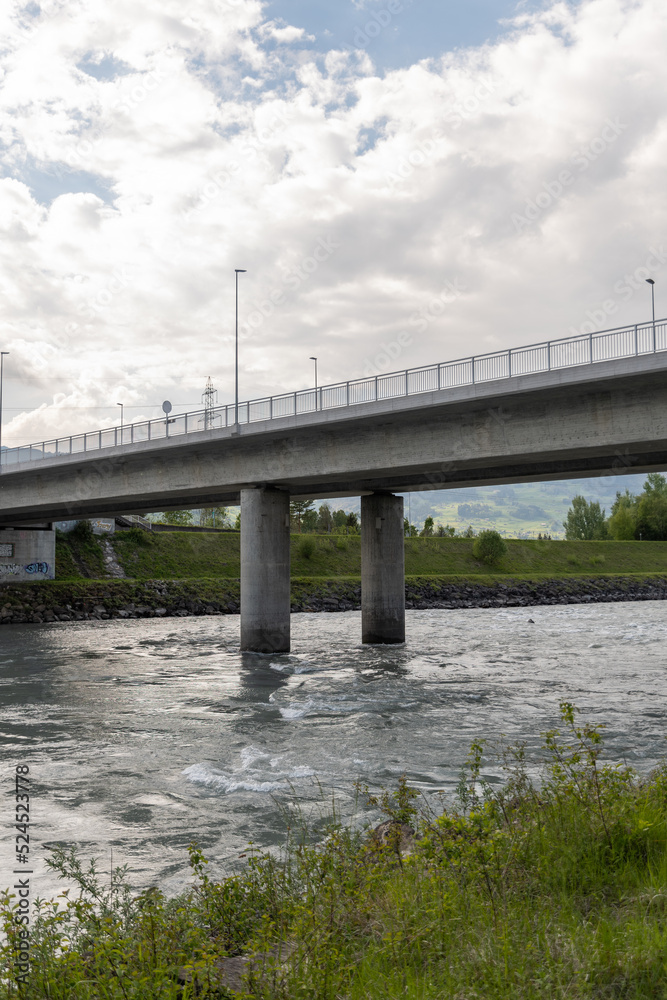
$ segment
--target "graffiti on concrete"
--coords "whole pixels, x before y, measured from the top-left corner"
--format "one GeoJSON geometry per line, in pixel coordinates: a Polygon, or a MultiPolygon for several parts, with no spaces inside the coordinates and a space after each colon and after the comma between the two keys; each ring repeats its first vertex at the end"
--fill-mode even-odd
{"type": "Polygon", "coordinates": [[[8,563],[4,564],[0,563],[0,576],[7,575],[18,575],[23,572],[32,575],[37,574],[48,575],[51,566],[46,562],[39,562],[35,562],[22,566],[16,563],[8,563]]]}
{"type": "Polygon", "coordinates": [[[24,568],[27,573],[32,574],[40,573],[46,575],[49,571],[49,564],[45,562],[36,562],[27,564],[24,568]]]}

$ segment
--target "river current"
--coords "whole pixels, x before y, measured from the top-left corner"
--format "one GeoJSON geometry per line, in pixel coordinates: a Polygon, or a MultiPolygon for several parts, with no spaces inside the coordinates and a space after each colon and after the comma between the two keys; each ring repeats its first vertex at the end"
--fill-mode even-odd
{"type": "MultiPolygon", "coordinates": [[[[249,841],[262,848],[281,844],[298,800],[306,816],[326,816],[333,795],[341,813],[358,824],[375,818],[355,795],[354,782],[391,789],[402,774],[426,795],[452,795],[473,738],[526,740],[531,759],[538,759],[541,733],[558,722],[558,701],[571,700],[591,722],[606,723],[605,756],[646,772],[665,756],[667,731],[667,605],[662,602],[407,612],[407,641],[404,647],[361,647],[359,612],[292,616],[293,651],[290,655],[260,656],[239,653],[237,616],[6,626],[0,632],[0,686],[5,815],[0,842],[0,888],[11,884],[13,864],[13,775],[17,763],[30,767],[32,894],[48,897],[64,888],[43,865],[48,845],[78,843],[85,857],[96,856],[107,871],[111,848],[115,865],[128,862],[134,886],[158,885],[173,895],[189,882],[186,844],[197,839],[219,873],[234,867],[249,841]]],[[[488,780],[500,781],[501,771],[491,761],[484,768],[488,780]]]]}

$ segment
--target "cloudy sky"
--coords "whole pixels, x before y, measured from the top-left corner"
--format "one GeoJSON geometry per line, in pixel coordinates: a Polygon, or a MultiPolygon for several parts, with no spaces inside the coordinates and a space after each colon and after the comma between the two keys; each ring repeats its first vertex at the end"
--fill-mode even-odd
{"type": "Polygon", "coordinates": [[[197,408],[209,374],[224,401],[233,399],[234,268],[248,269],[240,278],[241,397],[250,398],[312,384],[312,355],[318,356],[320,382],[332,382],[650,318],[649,275],[655,279],[657,313],[667,314],[667,243],[664,174],[667,151],[667,7],[662,0],[584,0],[580,3],[494,0],[47,0],[6,0],[0,13],[0,230],[0,348],[6,351],[3,444],[16,444],[114,424],[123,401],[126,421],[158,415],[167,396],[178,410],[197,408]]]}

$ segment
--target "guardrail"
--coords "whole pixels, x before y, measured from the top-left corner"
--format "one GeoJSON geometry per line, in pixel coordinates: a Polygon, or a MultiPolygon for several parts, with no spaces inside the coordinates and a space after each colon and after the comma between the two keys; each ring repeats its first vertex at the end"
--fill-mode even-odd
{"type": "Polygon", "coordinates": [[[240,403],[236,415],[234,404],[227,404],[211,409],[193,411],[171,417],[144,421],[2,450],[1,463],[3,468],[38,459],[63,457],[97,451],[118,446],[165,439],[208,429],[221,428],[336,408],[350,407],[363,403],[560,369],[649,354],[667,350],[667,319],[555,340],[442,363],[261,398],[240,403]]]}

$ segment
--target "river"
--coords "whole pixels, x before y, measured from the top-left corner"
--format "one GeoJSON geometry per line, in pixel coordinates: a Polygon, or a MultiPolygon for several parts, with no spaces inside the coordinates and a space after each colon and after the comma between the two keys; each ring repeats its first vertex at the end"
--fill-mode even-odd
{"type": "MultiPolygon", "coordinates": [[[[108,870],[111,847],[115,864],[128,862],[133,886],[159,885],[172,895],[188,884],[186,845],[196,838],[219,872],[232,869],[249,841],[266,848],[283,842],[288,817],[293,823],[298,799],[306,816],[326,815],[333,792],[340,811],[358,823],[374,818],[355,797],[354,782],[391,788],[402,773],[428,797],[439,791],[452,795],[472,738],[526,740],[531,759],[539,753],[540,733],[558,722],[558,700],[572,700],[588,720],[607,723],[605,756],[647,772],[665,753],[667,729],[667,606],[662,602],[408,612],[405,647],[361,647],[359,613],[293,615],[293,653],[270,657],[239,653],[237,616],[5,626],[0,632],[0,685],[5,813],[0,846],[0,888],[11,883],[13,863],[12,791],[15,765],[30,766],[32,893],[46,898],[62,888],[42,861],[49,845],[75,843],[108,870]]],[[[484,768],[491,782],[501,779],[495,764],[484,768]]]]}

